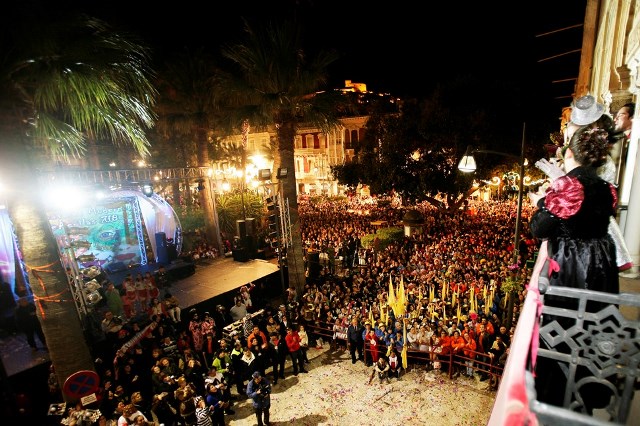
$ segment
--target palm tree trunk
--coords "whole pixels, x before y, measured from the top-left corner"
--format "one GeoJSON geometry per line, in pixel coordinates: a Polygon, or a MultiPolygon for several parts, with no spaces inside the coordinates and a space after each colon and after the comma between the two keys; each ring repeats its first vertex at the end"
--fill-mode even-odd
{"type": "Polygon", "coordinates": [[[33,293],[42,309],[38,314],[46,338],[51,360],[55,368],[61,388],[69,376],[81,370],[94,370],[93,358],[86,340],[79,314],[76,308],[64,268],[61,264],[58,247],[50,227],[44,207],[36,203],[35,200],[22,198],[14,200],[10,205],[10,212],[25,265],[31,270],[29,280],[33,293]],[[37,267],[43,267],[44,271],[36,272],[37,267]]]}
{"type": "Polygon", "coordinates": [[[90,170],[101,170],[99,150],[97,143],[95,139],[90,136],[87,140],[87,154],[86,159],[88,163],[86,168],[90,170]]]}
{"type": "Polygon", "coordinates": [[[295,287],[298,295],[304,294],[304,288],[306,283],[306,279],[302,241],[297,199],[297,191],[295,171],[294,149],[295,135],[295,129],[293,121],[289,122],[288,121],[281,124],[278,128],[278,148],[274,164],[275,171],[278,167],[287,168],[288,172],[288,176],[280,182],[283,188],[284,199],[288,201],[291,226],[291,231],[292,245],[287,252],[287,261],[288,267],[289,283],[295,287]]]}
{"type": "MultiPolygon", "coordinates": [[[[222,248],[219,243],[220,240],[218,227],[216,225],[214,207],[214,202],[213,198],[215,194],[211,193],[211,186],[207,184],[208,185],[204,185],[204,189],[199,191],[199,197],[200,207],[203,209],[205,225],[205,233],[208,243],[216,247],[219,253],[223,253],[222,248]]],[[[198,163],[200,167],[210,167],[209,160],[207,136],[205,130],[196,130],[198,149],[198,163]]],[[[204,127],[199,128],[203,129],[204,127]]]]}
{"type": "Polygon", "coordinates": [[[172,203],[171,203],[174,209],[181,207],[180,196],[181,198],[180,186],[180,182],[178,181],[172,181],[171,185],[172,199],[173,197],[172,203]]]}

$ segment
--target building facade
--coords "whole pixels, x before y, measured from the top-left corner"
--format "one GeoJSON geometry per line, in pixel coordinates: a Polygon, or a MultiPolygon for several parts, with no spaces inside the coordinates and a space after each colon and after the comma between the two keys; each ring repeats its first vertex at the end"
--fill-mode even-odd
{"type": "MultiPolygon", "coordinates": [[[[623,105],[630,102],[637,103],[640,92],[640,0],[587,0],[580,67],[575,97],[591,94],[600,102],[604,104],[608,112],[614,116],[623,105]]],[[[640,173],[638,151],[638,144],[640,136],[640,121],[637,108],[635,115],[628,145],[621,154],[624,167],[624,173],[619,182],[619,223],[634,264],[629,275],[639,277],[640,251],[640,186],[640,173]]]]}

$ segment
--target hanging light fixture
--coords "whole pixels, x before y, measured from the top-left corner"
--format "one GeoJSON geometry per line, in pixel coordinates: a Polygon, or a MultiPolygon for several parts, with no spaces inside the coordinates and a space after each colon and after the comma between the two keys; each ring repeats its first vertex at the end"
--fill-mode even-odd
{"type": "Polygon", "coordinates": [[[459,170],[465,173],[474,172],[477,168],[475,160],[473,156],[473,151],[471,147],[472,146],[468,146],[464,155],[458,165],[459,170]]]}

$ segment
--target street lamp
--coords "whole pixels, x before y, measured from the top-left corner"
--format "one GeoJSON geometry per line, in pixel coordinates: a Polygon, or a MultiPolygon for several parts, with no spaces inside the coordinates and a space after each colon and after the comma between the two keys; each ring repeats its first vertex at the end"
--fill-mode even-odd
{"type": "MultiPolygon", "coordinates": [[[[520,171],[519,174],[518,200],[514,240],[513,259],[513,264],[517,264],[519,248],[521,220],[521,216],[523,200],[523,187],[525,160],[524,154],[525,142],[525,134],[526,124],[523,123],[522,139],[521,144],[521,152],[519,158],[520,171]]],[[[476,171],[476,164],[473,153],[485,153],[499,155],[518,159],[517,155],[489,150],[474,150],[469,146],[465,154],[462,158],[458,166],[459,170],[466,173],[476,171]]],[[[510,329],[513,315],[513,295],[509,293],[509,305],[507,315],[507,327],[510,329]]]]}
{"type": "Polygon", "coordinates": [[[517,263],[521,222],[521,216],[523,200],[523,185],[525,161],[524,153],[525,143],[525,125],[523,122],[523,129],[521,145],[521,152],[519,157],[513,154],[489,150],[473,149],[469,146],[468,147],[458,166],[459,170],[465,173],[474,172],[476,169],[476,162],[473,156],[474,153],[485,153],[498,155],[512,158],[519,159],[520,170],[519,175],[518,199],[516,220],[514,240],[513,264],[517,263]]]}

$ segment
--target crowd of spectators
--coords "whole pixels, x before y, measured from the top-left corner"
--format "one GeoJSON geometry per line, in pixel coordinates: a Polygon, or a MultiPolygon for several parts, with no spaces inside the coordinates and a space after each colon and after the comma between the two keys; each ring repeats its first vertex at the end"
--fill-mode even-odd
{"type": "MultiPolygon", "coordinates": [[[[385,371],[381,379],[401,377],[399,355],[405,346],[403,324],[407,325],[406,343],[412,351],[425,353],[424,366],[430,369],[443,369],[444,355],[470,349],[488,360],[505,359],[514,326],[507,330],[505,318],[506,306],[499,290],[505,280],[526,274],[525,257],[519,256],[513,264],[513,224],[515,220],[515,202],[473,202],[464,210],[444,212],[425,205],[414,206],[424,217],[424,229],[389,245],[384,251],[361,247],[360,238],[375,231],[371,221],[385,221],[391,225],[399,225],[406,210],[386,203],[383,207],[362,198],[347,201],[314,203],[302,201],[299,205],[303,240],[310,249],[335,255],[324,257],[318,276],[309,278],[301,295],[291,288],[284,294],[285,303],[275,308],[252,296],[255,287],[249,284],[239,289],[231,307],[218,306],[213,313],[190,310],[175,311],[180,304],[165,288],[145,306],[135,307],[135,315],[129,315],[127,308],[113,313],[109,304],[102,324],[106,339],[99,344],[101,355],[95,365],[101,379],[99,408],[105,419],[115,423],[128,414],[167,425],[197,424],[198,416],[206,415],[221,425],[232,412],[234,401],[245,397],[254,372],[270,376],[273,385],[284,379],[286,362],[290,360],[291,374],[307,373],[307,348],[325,344],[323,340],[332,340],[336,347],[351,350],[353,362],[362,361],[385,371]],[[401,282],[406,289],[406,315],[399,319],[386,307],[390,281],[396,289],[401,282]],[[233,336],[223,332],[223,327],[235,321],[244,322],[241,331],[233,336]],[[319,329],[329,330],[330,338],[322,334],[319,329]],[[258,309],[263,309],[263,315],[252,317],[258,309]],[[350,324],[357,332],[349,331],[350,324]]],[[[473,374],[475,365],[471,362],[456,374],[473,374]]],[[[514,314],[516,320],[519,303],[516,299],[514,314]]]]}
{"type": "MultiPolygon", "coordinates": [[[[377,232],[374,223],[400,225],[407,210],[385,204],[381,208],[367,199],[346,202],[301,203],[299,207],[304,240],[310,251],[324,252],[317,277],[311,277],[300,297],[298,320],[309,325],[320,334],[329,328],[336,347],[350,348],[353,362],[360,359],[372,366],[379,358],[402,352],[405,342],[410,354],[424,353],[425,357],[415,356],[414,360],[427,358],[426,369],[442,369],[442,359],[448,359],[450,353],[461,356],[460,364],[469,364],[465,370],[455,369],[455,376],[462,375],[478,376],[480,380],[488,380],[490,375],[481,370],[504,364],[525,291],[518,291],[512,308],[500,287],[507,282],[525,282],[528,273],[527,262],[537,243],[523,231],[517,255],[514,256],[514,234],[516,207],[512,201],[471,201],[466,208],[454,211],[444,211],[425,203],[412,207],[424,217],[423,228],[379,251],[374,245],[365,248],[359,243],[363,236],[377,232]],[[388,307],[390,281],[396,290],[402,285],[406,290],[406,312],[402,318],[395,318],[394,311],[388,307]],[[358,326],[358,340],[350,341],[349,328],[353,322],[358,326]],[[336,265],[331,265],[332,253],[337,253],[336,265]],[[362,345],[362,351],[353,349],[353,345],[362,345]]],[[[523,214],[524,230],[532,209],[526,205],[523,214]]],[[[498,384],[492,376],[492,387],[498,384]]]]}

